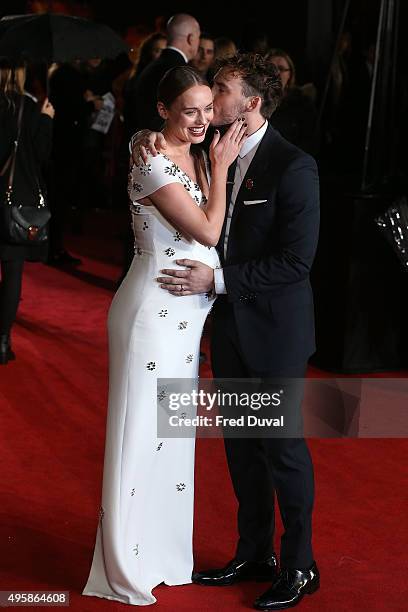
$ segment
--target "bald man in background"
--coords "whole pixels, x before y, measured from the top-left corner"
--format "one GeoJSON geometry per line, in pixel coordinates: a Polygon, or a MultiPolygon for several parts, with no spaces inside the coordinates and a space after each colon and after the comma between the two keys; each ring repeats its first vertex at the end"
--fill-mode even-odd
{"type": "Polygon", "coordinates": [[[160,131],[163,121],[157,113],[157,88],[161,79],[168,70],[176,66],[185,65],[197,55],[200,39],[200,26],[195,18],[187,14],[177,14],[169,19],[166,26],[167,40],[167,46],[162,52],[159,58],[148,65],[141,74],[133,90],[130,102],[129,137],[139,130],[147,128],[153,131],[160,131]]]}

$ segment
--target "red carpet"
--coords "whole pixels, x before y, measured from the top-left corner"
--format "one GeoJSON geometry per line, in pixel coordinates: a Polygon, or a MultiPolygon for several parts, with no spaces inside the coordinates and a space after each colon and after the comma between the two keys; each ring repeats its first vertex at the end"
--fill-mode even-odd
{"type": "MultiPolygon", "coordinates": [[[[112,611],[130,609],[125,605],[80,595],[88,575],[98,514],[102,469],[107,390],[107,361],[105,321],[119,267],[86,257],[82,267],[73,274],[38,264],[27,265],[19,316],[13,338],[17,360],[0,369],[0,458],[2,469],[0,500],[0,539],[1,543],[0,590],[70,590],[71,609],[82,612],[103,610],[112,611]]],[[[319,593],[304,599],[298,609],[318,611],[406,610],[407,514],[406,494],[408,490],[406,475],[407,440],[310,440],[316,475],[316,506],[314,518],[314,550],[323,581],[319,593]]],[[[224,457],[222,441],[201,439],[198,443],[195,532],[195,555],[198,568],[218,566],[233,556],[235,542],[235,503],[224,457]]],[[[249,610],[256,595],[264,589],[263,584],[245,583],[239,586],[213,589],[192,585],[172,588],[161,586],[155,590],[159,610],[249,610]]]]}

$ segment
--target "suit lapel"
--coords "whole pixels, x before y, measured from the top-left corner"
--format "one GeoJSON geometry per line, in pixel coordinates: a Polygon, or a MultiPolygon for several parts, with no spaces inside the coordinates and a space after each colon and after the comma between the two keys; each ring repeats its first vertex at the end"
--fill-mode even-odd
{"type": "Polygon", "coordinates": [[[234,213],[241,207],[244,200],[249,199],[256,199],[256,195],[259,190],[268,180],[268,175],[267,171],[270,160],[270,146],[271,142],[274,138],[274,129],[269,125],[248,168],[244,176],[239,190],[235,200],[234,213]]]}
{"type": "MultiPolygon", "coordinates": [[[[268,123],[268,127],[248,168],[243,178],[240,188],[236,197],[232,216],[227,247],[227,260],[231,243],[230,239],[234,225],[235,224],[240,211],[243,206],[243,200],[256,199],[257,193],[262,192],[262,188],[264,184],[269,182],[268,172],[268,168],[270,161],[270,147],[271,143],[274,138],[275,131],[268,123]]],[[[223,234],[225,239],[225,224],[224,222],[223,234]]]]}
{"type": "Polygon", "coordinates": [[[231,165],[228,170],[227,181],[226,191],[226,195],[227,211],[228,211],[229,204],[231,200],[232,192],[234,183],[234,179],[237,165],[237,158],[231,165]]]}
{"type": "Polygon", "coordinates": [[[231,165],[228,170],[226,190],[226,211],[223,225],[219,241],[217,245],[217,249],[223,262],[224,260],[224,245],[226,226],[227,219],[229,207],[230,205],[235,173],[237,164],[237,159],[231,165]]]}

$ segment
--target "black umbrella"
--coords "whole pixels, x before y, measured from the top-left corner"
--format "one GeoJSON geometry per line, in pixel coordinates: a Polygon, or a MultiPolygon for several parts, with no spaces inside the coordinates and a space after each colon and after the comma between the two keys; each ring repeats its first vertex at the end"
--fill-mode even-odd
{"type": "Polygon", "coordinates": [[[4,58],[11,62],[27,61],[32,62],[69,62],[75,60],[84,60],[94,58],[113,58],[129,50],[126,43],[108,26],[77,17],[49,13],[37,15],[23,15],[4,17],[0,20],[0,58],[4,58]]]}

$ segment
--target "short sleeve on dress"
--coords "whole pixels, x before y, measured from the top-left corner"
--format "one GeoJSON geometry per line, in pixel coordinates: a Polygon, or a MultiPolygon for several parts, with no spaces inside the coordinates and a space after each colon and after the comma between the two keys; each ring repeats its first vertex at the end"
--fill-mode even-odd
{"type": "Polygon", "coordinates": [[[174,168],[174,164],[160,153],[155,157],[150,155],[146,164],[143,162],[139,165],[134,164],[130,170],[128,184],[128,193],[131,201],[137,201],[150,195],[165,185],[172,183],[179,183],[180,181],[174,168]]]}

